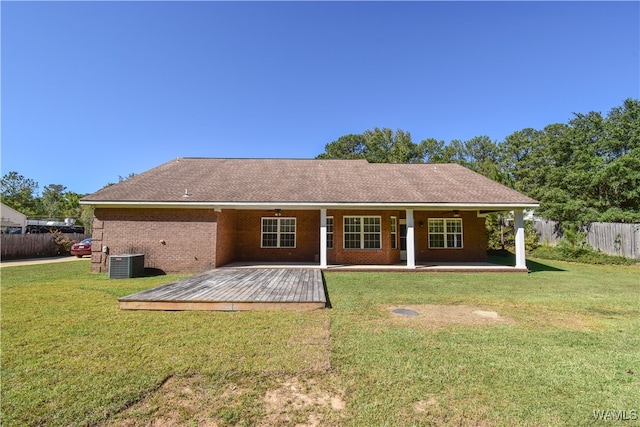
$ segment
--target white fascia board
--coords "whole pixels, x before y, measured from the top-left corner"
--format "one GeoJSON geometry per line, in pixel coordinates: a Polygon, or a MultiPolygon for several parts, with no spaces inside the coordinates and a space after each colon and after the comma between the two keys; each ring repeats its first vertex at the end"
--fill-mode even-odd
{"type": "Polygon", "coordinates": [[[515,209],[529,209],[539,207],[538,203],[499,203],[495,204],[477,203],[355,203],[283,202],[279,203],[269,202],[173,202],[100,201],[81,201],[79,204],[105,208],[176,208],[183,209],[187,208],[194,209],[278,209],[304,210],[315,209],[371,209],[390,210],[401,209],[430,210],[492,210],[509,211],[515,209]]]}

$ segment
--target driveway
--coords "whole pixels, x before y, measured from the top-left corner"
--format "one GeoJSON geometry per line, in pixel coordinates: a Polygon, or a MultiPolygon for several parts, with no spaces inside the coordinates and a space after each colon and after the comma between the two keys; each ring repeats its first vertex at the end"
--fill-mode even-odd
{"type": "Polygon", "coordinates": [[[58,256],[60,257],[36,258],[32,259],[12,260],[4,260],[0,261],[0,268],[18,266],[39,264],[43,264],[63,262],[78,261],[83,260],[89,260],[89,257],[78,258],[74,256],[58,256]]]}

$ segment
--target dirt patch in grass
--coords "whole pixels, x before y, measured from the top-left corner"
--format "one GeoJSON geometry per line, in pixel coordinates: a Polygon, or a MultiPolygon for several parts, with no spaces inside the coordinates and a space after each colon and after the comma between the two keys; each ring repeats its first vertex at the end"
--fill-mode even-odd
{"type": "Polygon", "coordinates": [[[555,309],[544,306],[528,307],[524,309],[520,306],[502,306],[498,309],[479,308],[467,305],[440,305],[425,304],[421,305],[386,305],[381,307],[389,316],[389,320],[392,324],[405,326],[410,325],[430,329],[439,329],[451,325],[476,325],[513,324],[523,322],[530,326],[545,328],[561,328],[581,331],[595,329],[601,326],[591,317],[582,314],[555,309]],[[513,313],[518,312],[517,320],[499,313],[504,309],[513,313]]]}
{"type": "Polygon", "coordinates": [[[418,401],[414,404],[413,408],[416,413],[424,413],[428,412],[431,408],[437,405],[439,405],[438,401],[435,395],[430,395],[426,397],[428,398],[427,399],[418,401]]]}
{"type": "Polygon", "coordinates": [[[196,426],[213,427],[220,425],[211,417],[211,408],[219,406],[218,401],[222,399],[208,388],[202,376],[196,375],[191,377],[171,377],[157,390],[145,399],[132,406],[102,425],[107,426],[123,426],[127,427],[142,426],[165,427],[194,423],[196,426]]]}
{"type": "Polygon", "coordinates": [[[455,324],[466,325],[514,324],[515,321],[492,310],[478,308],[466,305],[444,305],[422,304],[420,305],[404,305],[382,306],[383,310],[389,313],[390,320],[395,324],[402,325],[414,325],[430,329],[436,329],[455,324]]]}
{"type": "Polygon", "coordinates": [[[328,315],[318,316],[317,321],[305,326],[302,333],[291,333],[284,350],[295,363],[293,373],[290,368],[283,366],[282,371],[256,370],[255,375],[245,372],[224,373],[222,381],[216,373],[209,375],[205,372],[188,375],[177,374],[170,377],[155,389],[147,392],[141,399],[108,419],[102,426],[142,426],[165,427],[183,425],[194,425],[206,427],[240,425],[270,426],[275,425],[307,426],[338,425],[344,405],[341,391],[335,391],[326,384],[326,379],[330,377],[330,328],[328,315]]]}
{"type": "Polygon", "coordinates": [[[153,394],[102,425],[131,427],[138,426],[169,427],[181,425],[193,425],[209,427],[237,425],[316,427],[314,426],[341,426],[342,412],[345,406],[343,391],[333,388],[324,379],[316,377],[294,376],[257,380],[253,378],[239,378],[240,383],[230,382],[221,387],[209,383],[203,375],[198,374],[190,377],[171,377],[153,394]]]}
{"type": "Polygon", "coordinates": [[[329,425],[339,425],[340,413],[344,408],[343,392],[339,390],[331,390],[327,384],[323,384],[317,378],[303,379],[296,377],[289,377],[278,381],[277,387],[267,391],[264,397],[265,411],[265,416],[259,426],[294,425],[300,427],[311,427],[329,425]]]}

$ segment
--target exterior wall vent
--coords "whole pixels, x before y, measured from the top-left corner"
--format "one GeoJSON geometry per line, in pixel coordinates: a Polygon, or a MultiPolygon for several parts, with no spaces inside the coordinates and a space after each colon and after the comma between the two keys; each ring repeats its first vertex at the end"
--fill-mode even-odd
{"type": "Polygon", "coordinates": [[[144,275],[144,254],[122,254],[120,255],[111,255],[109,258],[109,279],[128,278],[138,277],[144,275]]]}

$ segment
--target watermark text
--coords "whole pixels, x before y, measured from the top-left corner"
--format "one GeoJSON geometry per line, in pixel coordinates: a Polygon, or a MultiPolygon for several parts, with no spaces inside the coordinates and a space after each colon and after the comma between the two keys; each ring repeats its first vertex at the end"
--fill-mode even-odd
{"type": "Polygon", "coordinates": [[[638,410],[634,409],[594,409],[593,412],[593,416],[595,420],[604,421],[634,421],[639,419],[638,410]]]}

